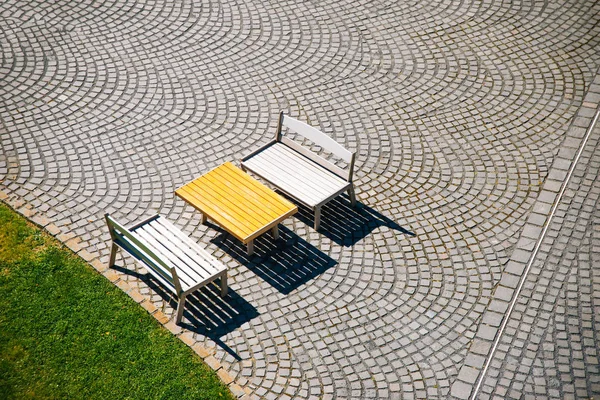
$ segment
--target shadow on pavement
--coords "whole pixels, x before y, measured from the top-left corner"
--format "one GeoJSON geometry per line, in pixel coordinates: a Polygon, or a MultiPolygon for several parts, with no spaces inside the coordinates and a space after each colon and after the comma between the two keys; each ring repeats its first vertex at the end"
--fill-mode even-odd
{"type": "Polygon", "coordinates": [[[246,246],[239,241],[216,226],[211,224],[214,227],[224,233],[211,240],[211,241],[276,289],[283,294],[287,294],[321,274],[338,263],[332,258],[304,240],[285,227],[280,225],[280,239],[274,240],[269,232],[255,239],[255,253],[249,257],[246,252],[246,246]]]}
{"type": "Polygon", "coordinates": [[[188,330],[205,336],[211,339],[220,347],[239,361],[241,359],[237,353],[224,342],[220,338],[236,329],[259,315],[258,310],[229,287],[227,296],[223,298],[220,295],[220,288],[213,283],[208,285],[188,296],[184,313],[184,319],[181,326],[188,330]]]}
{"type": "MultiPolygon", "coordinates": [[[[318,232],[329,238],[337,244],[348,247],[352,246],[365,237],[378,227],[383,226],[399,231],[410,236],[416,235],[394,221],[384,216],[370,207],[358,202],[354,209],[350,204],[349,198],[345,195],[336,198],[322,207],[320,228],[318,232]]],[[[299,205],[299,210],[295,217],[310,227],[314,226],[314,213],[309,208],[299,205]]]]}
{"type": "MultiPolygon", "coordinates": [[[[223,299],[220,295],[220,287],[213,282],[187,296],[181,327],[209,338],[237,360],[241,360],[238,354],[219,338],[237,329],[240,326],[258,316],[259,314],[256,308],[239,295],[232,289],[228,287],[228,293],[223,299]]],[[[177,298],[151,275],[147,273],[141,273],[115,265],[113,269],[135,277],[144,282],[152,292],[158,295],[175,310],[177,306],[177,298]]]]}

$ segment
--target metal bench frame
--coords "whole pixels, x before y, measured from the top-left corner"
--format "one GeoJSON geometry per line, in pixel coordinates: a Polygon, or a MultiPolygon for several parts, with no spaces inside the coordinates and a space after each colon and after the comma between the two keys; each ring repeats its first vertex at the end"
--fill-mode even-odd
{"type": "Polygon", "coordinates": [[[227,294],[227,267],[203,249],[169,221],[158,214],[142,221],[129,228],[122,226],[107,213],[105,218],[112,240],[109,268],[114,266],[117,249],[121,248],[137,260],[142,263],[148,272],[168,289],[178,297],[178,303],[176,313],[176,322],[178,325],[181,321],[187,295],[197,290],[220,277],[222,298],[227,294]]]}
{"type": "Polygon", "coordinates": [[[344,192],[348,192],[352,207],[356,204],[354,186],[352,181],[355,158],[355,152],[351,152],[321,131],[300,121],[285,115],[281,111],[277,130],[274,140],[246,156],[242,158],[240,163],[243,170],[249,171],[265,180],[284,193],[310,208],[314,211],[314,229],[318,230],[320,226],[321,207],[344,192]],[[342,169],[305,147],[289,138],[282,135],[282,130],[284,126],[304,137],[348,163],[348,169],[342,169]]]}

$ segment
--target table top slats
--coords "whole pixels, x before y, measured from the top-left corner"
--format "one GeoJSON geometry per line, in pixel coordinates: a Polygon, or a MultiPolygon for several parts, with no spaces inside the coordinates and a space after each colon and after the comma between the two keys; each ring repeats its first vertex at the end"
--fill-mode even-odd
{"type": "Polygon", "coordinates": [[[295,208],[294,204],[286,200],[259,182],[252,178],[242,171],[236,168],[225,168],[213,171],[224,180],[226,185],[234,190],[238,189],[243,191],[244,194],[253,200],[254,204],[260,207],[266,207],[271,213],[274,218],[282,213],[286,213],[295,208]]]}
{"type": "Polygon", "coordinates": [[[199,186],[194,182],[192,182],[184,188],[178,189],[188,194],[184,199],[197,208],[202,212],[204,212],[220,225],[225,224],[234,236],[243,241],[246,240],[247,232],[255,230],[255,228],[244,221],[240,220],[240,216],[233,213],[226,205],[224,206],[219,199],[215,197],[211,191],[204,190],[203,186],[199,186]]]}
{"type": "Polygon", "coordinates": [[[256,230],[274,218],[260,211],[253,208],[257,204],[252,204],[249,199],[239,195],[232,190],[230,191],[226,190],[212,177],[206,177],[205,184],[201,189],[213,193],[220,207],[228,212],[242,222],[252,230],[256,230]],[[248,207],[244,207],[244,199],[248,207]]]}
{"type": "Polygon", "coordinates": [[[232,164],[228,162],[197,178],[176,190],[176,194],[202,212],[244,243],[251,240],[266,228],[297,212],[297,206],[285,199],[232,164]]]}
{"type": "Polygon", "coordinates": [[[236,184],[237,182],[229,180],[231,177],[222,177],[217,174],[206,175],[207,187],[223,196],[232,203],[232,207],[238,209],[243,214],[247,214],[248,218],[253,219],[259,224],[264,224],[276,217],[278,213],[273,212],[260,201],[261,200],[257,193],[253,193],[244,189],[244,185],[236,184]]]}

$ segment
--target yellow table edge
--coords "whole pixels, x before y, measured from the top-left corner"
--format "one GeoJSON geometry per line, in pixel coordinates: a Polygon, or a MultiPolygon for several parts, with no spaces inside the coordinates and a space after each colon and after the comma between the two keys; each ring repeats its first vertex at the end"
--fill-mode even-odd
{"type": "Polygon", "coordinates": [[[175,190],[175,194],[187,203],[191,205],[203,214],[212,220],[243,243],[246,244],[267,231],[274,228],[282,221],[290,216],[294,215],[298,211],[298,207],[294,204],[244,171],[230,162],[226,162],[214,168],[193,179],[175,190]],[[283,206],[290,209],[269,223],[250,233],[243,237],[232,231],[237,229],[230,229],[231,225],[217,220],[213,214],[206,212],[206,209],[202,209],[199,204],[188,200],[185,195],[182,194],[182,190],[192,183],[215,170],[224,167],[228,167],[233,169],[246,179],[253,183],[254,187],[259,187],[262,191],[267,192],[283,206]]]}

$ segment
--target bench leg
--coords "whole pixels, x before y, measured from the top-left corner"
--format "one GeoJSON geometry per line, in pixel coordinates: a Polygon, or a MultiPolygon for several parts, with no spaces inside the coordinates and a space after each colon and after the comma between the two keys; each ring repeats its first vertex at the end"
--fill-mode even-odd
{"type": "Polygon", "coordinates": [[[186,300],[186,296],[184,295],[179,299],[176,312],[176,324],[180,324],[182,319],[184,309],[186,300]]]}
{"type": "Polygon", "coordinates": [[[118,246],[117,245],[113,243],[111,249],[110,257],[109,259],[109,263],[108,267],[111,268],[114,266],[116,258],[116,254],[118,249],[118,246]]]}
{"type": "Polygon", "coordinates": [[[221,293],[221,297],[225,297],[227,294],[228,287],[227,284],[227,273],[225,273],[221,275],[220,280],[221,293]]]}
{"type": "Polygon", "coordinates": [[[354,207],[356,206],[356,198],[354,188],[355,187],[351,186],[348,189],[348,194],[350,198],[351,206],[354,207]]]}
{"type": "Polygon", "coordinates": [[[255,241],[251,240],[247,243],[247,253],[248,255],[252,255],[254,252],[254,242],[255,241]]]}
{"type": "Polygon", "coordinates": [[[279,233],[278,224],[272,228],[272,234],[274,239],[278,239],[279,237],[279,233]]]}
{"type": "Polygon", "coordinates": [[[320,207],[316,207],[314,213],[314,229],[317,230],[318,230],[320,226],[321,209],[320,207]]]}

